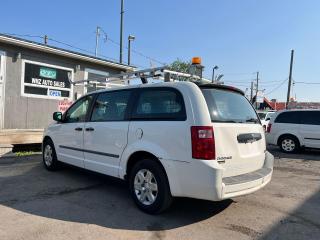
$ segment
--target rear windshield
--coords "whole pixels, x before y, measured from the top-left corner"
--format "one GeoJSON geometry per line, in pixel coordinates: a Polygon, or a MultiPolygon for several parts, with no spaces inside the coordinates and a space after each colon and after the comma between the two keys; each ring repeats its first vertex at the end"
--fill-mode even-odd
{"type": "Polygon", "coordinates": [[[246,98],[242,95],[233,91],[217,89],[201,89],[206,100],[208,108],[211,118],[212,122],[224,122],[247,123],[260,123],[256,113],[252,106],[246,98]]]}

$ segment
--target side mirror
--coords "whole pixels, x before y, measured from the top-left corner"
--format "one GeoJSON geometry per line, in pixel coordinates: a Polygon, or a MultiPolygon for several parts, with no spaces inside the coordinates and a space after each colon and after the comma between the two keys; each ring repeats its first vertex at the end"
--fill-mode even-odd
{"type": "Polygon", "coordinates": [[[61,122],[62,120],[62,112],[54,112],[53,115],[53,120],[58,121],[56,122],[61,122]]]}
{"type": "Polygon", "coordinates": [[[266,118],[265,121],[268,121],[272,118],[266,118]]]}

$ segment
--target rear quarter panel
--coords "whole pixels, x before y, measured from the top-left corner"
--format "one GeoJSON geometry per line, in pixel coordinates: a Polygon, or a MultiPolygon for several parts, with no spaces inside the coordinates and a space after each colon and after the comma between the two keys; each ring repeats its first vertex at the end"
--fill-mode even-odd
{"type": "Polygon", "coordinates": [[[122,155],[120,163],[120,170],[119,175],[122,179],[126,173],[127,162],[132,154],[138,151],[146,151],[156,156],[162,163],[165,168],[176,162],[183,162],[187,163],[192,161],[191,134],[190,128],[197,122],[200,125],[208,123],[209,117],[207,108],[199,107],[206,103],[199,87],[192,83],[181,83],[177,84],[173,83],[169,86],[181,92],[183,97],[187,116],[186,121],[131,121],[129,125],[128,134],[128,144],[122,155]],[[139,132],[142,131],[142,137],[139,137],[139,132]]]}

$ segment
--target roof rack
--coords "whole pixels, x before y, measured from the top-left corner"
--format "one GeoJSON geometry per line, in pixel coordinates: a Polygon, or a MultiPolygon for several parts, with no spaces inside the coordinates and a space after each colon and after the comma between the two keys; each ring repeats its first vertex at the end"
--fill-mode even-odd
{"type": "Polygon", "coordinates": [[[170,70],[168,66],[162,66],[164,67],[159,67],[140,70],[111,75],[108,76],[104,79],[89,79],[85,80],[69,81],[74,85],[82,84],[87,83],[87,84],[92,83],[96,84],[99,83],[112,83],[122,81],[127,81],[128,84],[130,80],[140,78],[143,85],[148,83],[148,78],[158,79],[163,80],[166,82],[170,82],[179,80],[183,79],[183,81],[190,81],[197,82],[201,81],[204,82],[211,83],[211,81],[207,79],[199,77],[199,76],[170,70]]]}

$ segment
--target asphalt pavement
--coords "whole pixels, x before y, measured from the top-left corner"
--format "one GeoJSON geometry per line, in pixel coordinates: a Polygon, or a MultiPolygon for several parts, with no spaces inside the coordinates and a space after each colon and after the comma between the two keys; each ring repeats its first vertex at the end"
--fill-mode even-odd
{"type": "Polygon", "coordinates": [[[85,239],[223,239],[320,239],[320,151],[305,151],[301,153],[288,155],[280,152],[274,147],[269,150],[275,155],[275,166],[273,178],[270,184],[263,189],[253,194],[221,202],[213,202],[182,198],[175,201],[173,205],[167,212],[156,216],[148,215],[138,210],[131,199],[125,182],[112,178],[71,167],[66,167],[56,172],[48,172],[43,168],[40,156],[0,158],[0,240],[7,240],[44,239],[48,240],[85,239]]]}

